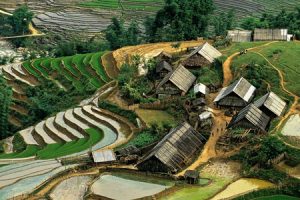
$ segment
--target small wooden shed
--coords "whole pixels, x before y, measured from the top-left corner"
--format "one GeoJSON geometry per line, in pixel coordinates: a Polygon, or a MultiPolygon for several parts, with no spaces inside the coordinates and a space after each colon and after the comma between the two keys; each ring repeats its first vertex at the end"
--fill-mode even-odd
{"type": "Polygon", "coordinates": [[[274,93],[272,92],[270,92],[265,95],[261,97],[261,98],[254,102],[254,105],[257,107],[270,117],[273,118],[281,116],[284,112],[286,107],[286,102],[284,101],[278,96],[274,93]]]}
{"type": "Polygon", "coordinates": [[[232,84],[222,89],[214,100],[214,102],[217,106],[226,107],[244,107],[250,103],[254,96],[256,88],[245,79],[246,78],[241,77],[241,78],[237,80],[232,84]]]}
{"type": "Polygon", "coordinates": [[[202,135],[195,130],[191,125],[185,122],[173,129],[147,154],[143,157],[141,161],[137,165],[138,169],[143,171],[160,172],[168,172],[175,173],[180,171],[187,167],[193,160],[197,154],[203,147],[205,139],[202,135]]]}
{"type": "Polygon", "coordinates": [[[228,126],[228,128],[234,127],[238,127],[260,131],[266,132],[266,130],[268,126],[270,121],[270,117],[269,117],[253,104],[249,104],[249,105],[240,111],[239,113],[234,116],[228,126]]]}
{"type": "Polygon", "coordinates": [[[184,177],[188,184],[197,184],[199,180],[199,172],[196,170],[187,170],[184,175],[184,177]]]}
{"type": "Polygon", "coordinates": [[[232,40],[232,42],[251,42],[252,40],[252,31],[248,30],[229,30],[227,36],[227,38],[232,40]]]}
{"type": "Polygon", "coordinates": [[[209,65],[213,63],[215,59],[216,59],[223,55],[215,48],[207,42],[200,46],[189,55],[188,56],[181,64],[188,68],[198,68],[200,67],[209,65]]]}
{"type": "Polygon", "coordinates": [[[107,149],[105,150],[101,150],[93,151],[92,154],[93,159],[94,163],[98,164],[99,163],[108,163],[116,161],[116,156],[114,152],[111,150],[107,149]]]}
{"type": "Polygon", "coordinates": [[[195,82],[196,78],[190,71],[181,65],[179,65],[173,72],[169,72],[164,78],[158,85],[156,90],[156,94],[160,95],[161,94],[176,95],[180,94],[185,95],[193,84],[195,82]]]}

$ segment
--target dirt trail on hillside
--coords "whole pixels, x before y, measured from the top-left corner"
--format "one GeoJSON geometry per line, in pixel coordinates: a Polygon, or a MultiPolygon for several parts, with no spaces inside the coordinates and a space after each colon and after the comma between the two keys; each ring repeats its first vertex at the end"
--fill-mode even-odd
{"type": "Polygon", "coordinates": [[[297,109],[298,102],[300,97],[290,91],[285,87],[285,81],[284,77],[283,72],[274,65],[262,54],[258,52],[252,52],[260,56],[266,60],[271,67],[275,69],[278,73],[280,78],[280,83],[282,90],[283,90],[290,96],[294,98],[294,101],[289,110],[281,119],[280,121],[273,131],[277,131],[282,125],[285,120],[291,115],[295,113],[299,113],[299,111],[297,109]]]}
{"type": "MultiPolygon", "coordinates": [[[[224,87],[228,86],[233,79],[233,76],[231,70],[231,64],[233,60],[236,56],[240,55],[240,52],[235,52],[235,53],[228,57],[223,64],[223,87],[224,87]]],[[[274,41],[258,46],[246,49],[248,51],[255,50],[259,48],[267,46],[273,43],[277,42],[278,41],[274,41]]]]}

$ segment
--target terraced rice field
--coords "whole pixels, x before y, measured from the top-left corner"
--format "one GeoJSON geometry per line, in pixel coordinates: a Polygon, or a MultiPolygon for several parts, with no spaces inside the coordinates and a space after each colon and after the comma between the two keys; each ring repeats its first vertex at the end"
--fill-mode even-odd
{"type": "Polygon", "coordinates": [[[88,184],[92,179],[92,177],[86,176],[79,176],[77,177],[72,177],[66,180],[65,180],[55,187],[55,188],[50,194],[51,199],[56,200],[63,200],[67,199],[78,200],[84,199],[83,198],[88,186],[88,184]]]}
{"type": "Polygon", "coordinates": [[[4,200],[12,198],[20,195],[32,193],[35,189],[37,187],[46,181],[59,173],[68,169],[76,166],[77,165],[60,166],[60,164],[56,164],[57,161],[50,160],[46,161],[33,161],[31,162],[12,165],[5,166],[1,168],[0,173],[9,173],[6,178],[11,182],[10,180],[18,181],[13,184],[7,184],[0,189],[0,200],[4,200]],[[34,173],[29,174],[33,170],[35,170],[34,173]],[[54,164],[47,165],[52,162],[54,164]]]}
{"type": "Polygon", "coordinates": [[[129,177],[125,177],[114,175],[105,174],[101,175],[99,179],[92,184],[91,190],[94,194],[108,198],[117,200],[120,199],[125,200],[136,199],[153,195],[163,191],[171,187],[171,184],[164,184],[154,183],[142,181],[142,180],[138,181],[137,177],[133,178],[134,176],[129,177]],[[114,187],[117,185],[119,187],[114,187]]]}
{"type": "MultiPolygon", "coordinates": [[[[34,87],[41,84],[46,80],[51,81],[57,85],[57,87],[66,91],[74,86],[77,91],[82,91],[84,87],[88,87],[99,88],[111,81],[102,64],[101,56],[105,53],[103,52],[92,54],[84,54],[67,57],[57,58],[44,58],[25,61],[21,64],[11,64],[4,66],[0,69],[0,74],[3,74],[4,77],[13,90],[13,103],[10,109],[10,123],[22,129],[22,120],[19,119],[20,115],[25,116],[29,113],[28,106],[30,103],[26,95],[26,89],[30,87],[34,87]]],[[[39,124],[40,128],[36,127],[39,129],[43,126],[51,130],[53,127],[50,129],[51,124],[49,121],[44,124],[39,124]]],[[[62,140],[70,141],[69,136],[63,136],[62,140]]],[[[50,143],[53,142],[53,138],[43,138],[50,143]]],[[[59,133],[59,130],[54,130],[54,133],[59,133]]]]}

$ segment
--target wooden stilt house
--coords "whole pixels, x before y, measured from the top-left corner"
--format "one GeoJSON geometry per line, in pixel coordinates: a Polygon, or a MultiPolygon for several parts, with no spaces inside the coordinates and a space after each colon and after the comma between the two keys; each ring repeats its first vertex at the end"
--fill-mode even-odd
{"type": "Polygon", "coordinates": [[[191,72],[181,65],[179,65],[173,72],[169,72],[164,78],[158,85],[156,91],[156,93],[159,97],[165,95],[185,95],[193,84],[195,82],[196,78],[191,72]]]}
{"type": "Polygon", "coordinates": [[[268,126],[270,121],[270,117],[269,117],[253,104],[249,104],[248,106],[243,109],[237,114],[234,116],[228,126],[228,128],[237,127],[238,127],[260,131],[266,132],[266,130],[268,126]]]}
{"type": "Polygon", "coordinates": [[[198,68],[200,67],[209,65],[213,63],[215,59],[223,55],[217,50],[213,46],[206,42],[191,53],[181,64],[188,68],[198,68]]]}
{"type": "Polygon", "coordinates": [[[222,89],[217,96],[214,101],[214,102],[217,106],[226,107],[244,107],[250,103],[254,96],[256,88],[248,82],[245,78],[242,77],[229,86],[222,89]]]}
{"type": "Polygon", "coordinates": [[[197,154],[203,147],[205,139],[201,134],[194,130],[192,126],[186,122],[185,122],[180,125],[169,132],[149,153],[145,155],[142,159],[137,165],[138,169],[143,171],[160,172],[169,173],[167,172],[175,173],[180,171],[187,167],[193,160],[197,154]]]}
{"type": "Polygon", "coordinates": [[[286,102],[284,101],[278,96],[274,93],[272,92],[270,92],[265,95],[261,97],[261,98],[254,102],[254,105],[257,107],[270,117],[273,118],[281,116],[284,112],[286,107],[286,102]]]}

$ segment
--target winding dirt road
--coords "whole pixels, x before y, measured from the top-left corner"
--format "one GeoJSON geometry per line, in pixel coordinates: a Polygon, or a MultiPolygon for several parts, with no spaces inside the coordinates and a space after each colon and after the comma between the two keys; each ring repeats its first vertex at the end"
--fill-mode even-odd
{"type": "MultiPolygon", "coordinates": [[[[233,76],[231,70],[231,64],[233,60],[236,56],[240,55],[240,52],[235,52],[235,53],[228,57],[223,64],[223,87],[225,87],[229,85],[233,79],[233,76]]],[[[247,51],[251,51],[259,49],[259,48],[267,46],[274,43],[278,42],[279,41],[274,41],[258,46],[246,49],[247,51]]]]}

